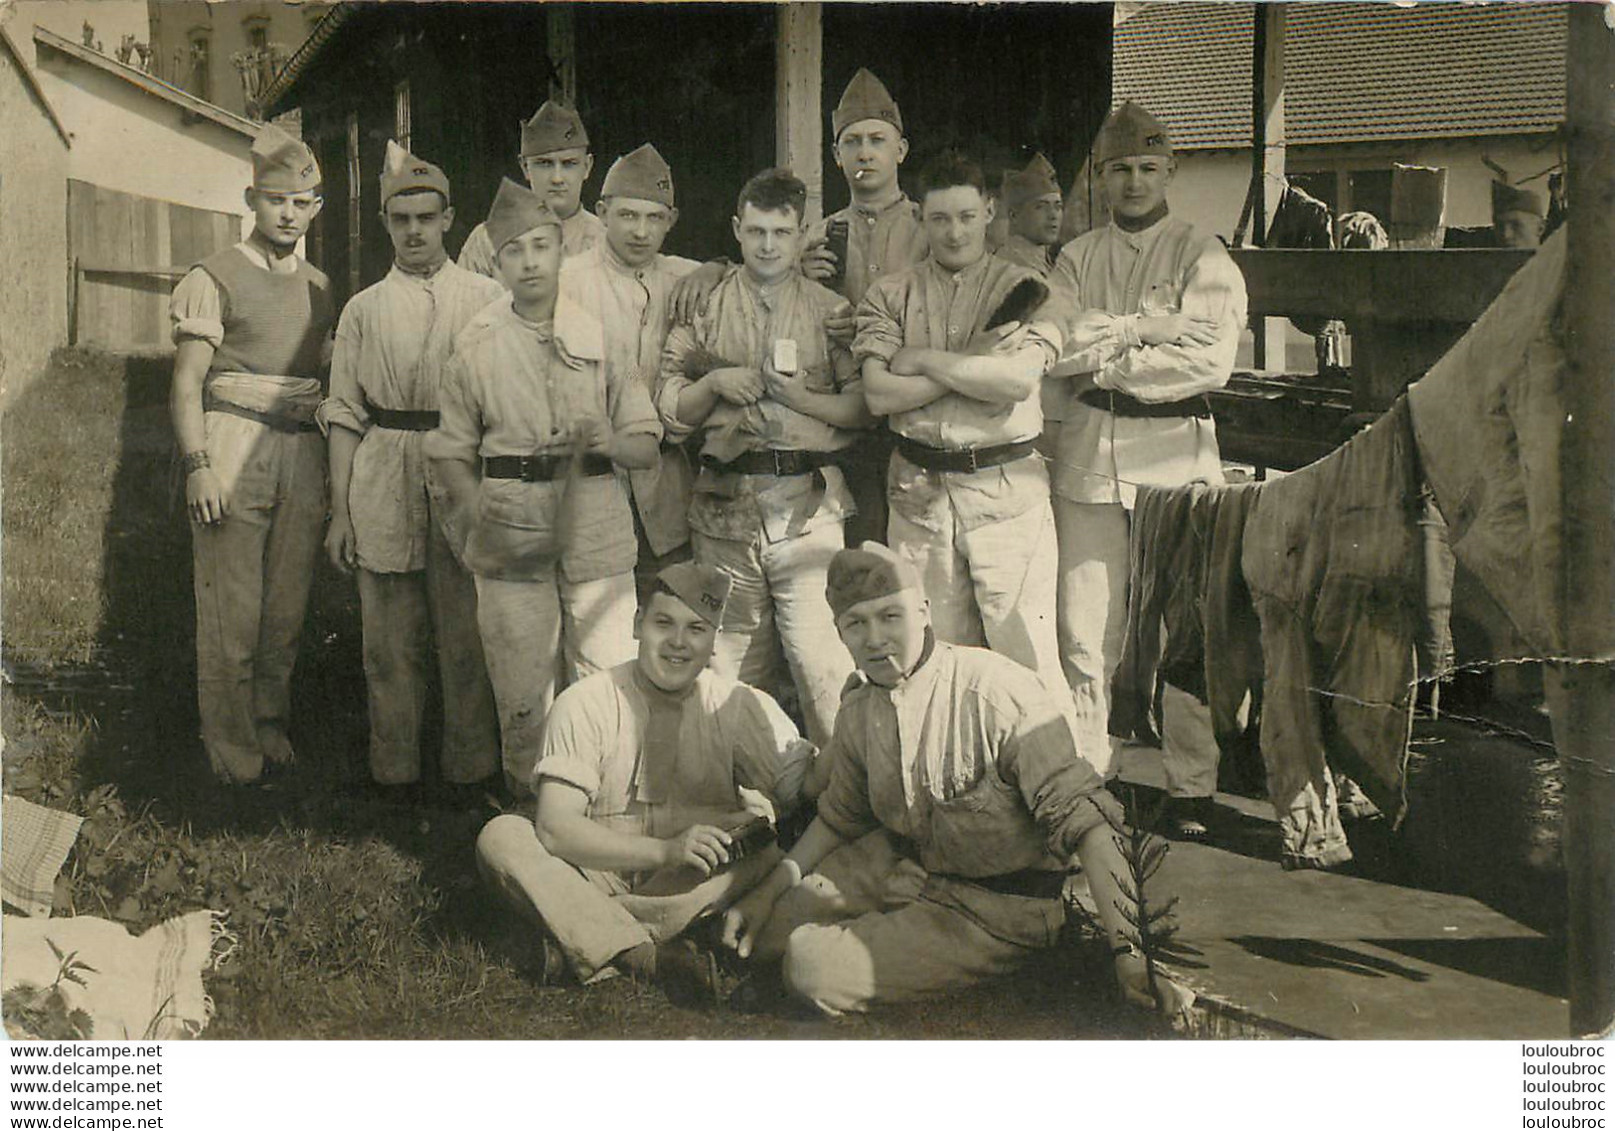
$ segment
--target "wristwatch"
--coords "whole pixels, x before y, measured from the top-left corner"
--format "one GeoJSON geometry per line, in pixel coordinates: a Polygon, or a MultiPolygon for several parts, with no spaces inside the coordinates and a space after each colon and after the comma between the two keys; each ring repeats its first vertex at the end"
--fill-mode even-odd
{"type": "Polygon", "coordinates": [[[1142,958],[1142,953],[1132,941],[1125,939],[1122,943],[1112,944],[1110,950],[1113,960],[1124,955],[1129,955],[1142,958]]]}
{"type": "Polygon", "coordinates": [[[182,467],[187,477],[202,468],[211,466],[209,453],[204,449],[198,449],[185,454],[182,459],[182,467]]]}

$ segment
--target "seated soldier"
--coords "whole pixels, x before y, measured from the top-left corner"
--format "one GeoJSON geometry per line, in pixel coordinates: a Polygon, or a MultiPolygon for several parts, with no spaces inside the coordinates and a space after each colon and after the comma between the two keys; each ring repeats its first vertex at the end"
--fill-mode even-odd
{"type": "Polygon", "coordinates": [[[796,806],[813,750],[769,695],[707,671],[730,586],[728,575],[709,567],[680,562],[663,570],[645,607],[636,618],[637,659],[587,677],[557,696],[547,722],[533,784],[537,793],[536,822],[511,812],[492,819],[479,836],[476,853],[485,878],[538,927],[547,952],[552,938],[582,983],[621,973],[666,981],[695,974],[711,987],[717,978],[710,956],[677,938],[700,915],[725,907],[771,870],[781,853],[772,845],[738,860],[730,832],[757,816],[782,816],[796,806]]]}
{"type": "MultiPolygon", "coordinates": [[[[1073,856],[1081,863],[1115,956],[1115,973],[1130,1001],[1152,1003],[1145,963],[1126,938],[1116,877],[1125,869],[1106,815],[1117,819],[1116,804],[1090,765],[1078,756],[1060,704],[1034,673],[1002,655],[937,640],[917,570],[892,550],[867,542],[837,555],[830,568],[827,596],[861,677],[846,694],[830,750],[831,777],[814,822],[761,883],[726,912],[722,940],[742,957],[782,958],[786,988],[832,1015],[944,993],[1008,971],[1062,934],[1064,878],[1073,856]]],[[[1185,990],[1157,976],[1160,1008],[1177,1013],[1193,1000],[1185,990]]]]}

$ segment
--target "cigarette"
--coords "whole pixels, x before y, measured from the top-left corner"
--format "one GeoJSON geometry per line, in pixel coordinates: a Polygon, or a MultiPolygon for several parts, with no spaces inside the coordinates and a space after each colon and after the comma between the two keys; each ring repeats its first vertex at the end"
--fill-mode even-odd
{"type": "Polygon", "coordinates": [[[869,174],[869,170],[865,169],[859,169],[854,172],[853,176],[855,180],[862,180],[869,174]]]}

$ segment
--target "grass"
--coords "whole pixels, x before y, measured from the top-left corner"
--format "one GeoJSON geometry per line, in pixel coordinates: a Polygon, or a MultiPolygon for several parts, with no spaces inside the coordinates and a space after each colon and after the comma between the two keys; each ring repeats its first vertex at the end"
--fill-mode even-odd
{"type": "Polygon", "coordinates": [[[942,1001],[836,1024],[784,1015],[709,1014],[673,1006],[659,991],[616,980],[585,988],[539,984],[530,941],[479,886],[471,853],[476,831],[493,811],[426,802],[408,807],[376,797],[364,784],[365,702],[353,584],[321,569],[294,686],[293,738],[303,762],[277,791],[240,796],[213,785],[196,735],[188,532],[170,503],[164,366],[68,351],[6,411],[0,430],[4,451],[4,644],[10,678],[0,701],[5,791],[85,816],[85,824],[57,887],[56,914],[94,914],[143,930],[173,915],[205,907],[224,911],[240,946],[206,985],[218,1008],[209,1038],[433,1038],[1132,1037],[1162,1034],[1152,1021],[1112,1000],[1104,949],[1079,944],[1057,949],[1016,977],[942,1001]]]}

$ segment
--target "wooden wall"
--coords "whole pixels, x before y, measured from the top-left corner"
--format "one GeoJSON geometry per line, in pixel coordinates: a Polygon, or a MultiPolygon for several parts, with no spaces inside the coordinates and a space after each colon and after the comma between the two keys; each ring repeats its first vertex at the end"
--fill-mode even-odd
{"type": "Polygon", "coordinates": [[[175,282],[201,258],[240,239],[241,217],[122,193],[76,180],[68,180],[68,252],[73,265],[69,323],[71,342],[116,351],[143,351],[166,348],[169,343],[168,301],[175,282]]]}

